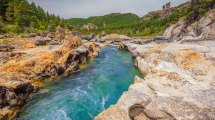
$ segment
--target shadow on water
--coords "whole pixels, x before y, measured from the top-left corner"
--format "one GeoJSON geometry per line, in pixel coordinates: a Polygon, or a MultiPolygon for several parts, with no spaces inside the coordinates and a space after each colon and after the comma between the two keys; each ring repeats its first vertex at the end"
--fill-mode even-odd
{"type": "Polygon", "coordinates": [[[87,60],[88,64],[85,68],[80,70],[73,73],[69,73],[67,76],[59,77],[52,81],[45,82],[46,87],[34,95],[22,109],[22,113],[20,115],[16,120],[54,120],[91,120],[97,115],[101,112],[106,109],[111,105],[116,103],[124,91],[127,91],[129,86],[133,84],[134,78],[136,75],[140,77],[142,76],[138,69],[134,68],[134,63],[135,59],[131,57],[130,53],[126,51],[118,51],[116,46],[111,46],[109,47],[101,48],[100,56],[92,60],[87,60]]]}

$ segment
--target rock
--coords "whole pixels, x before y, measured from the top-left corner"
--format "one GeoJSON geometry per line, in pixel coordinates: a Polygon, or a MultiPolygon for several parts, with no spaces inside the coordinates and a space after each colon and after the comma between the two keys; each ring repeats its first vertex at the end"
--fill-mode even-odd
{"type": "Polygon", "coordinates": [[[101,36],[105,36],[106,35],[105,31],[102,31],[102,32],[101,36]]]}
{"type": "Polygon", "coordinates": [[[62,44],[64,39],[65,39],[65,37],[63,29],[59,26],[55,29],[57,29],[56,33],[57,39],[59,44],[62,44]]]}
{"type": "Polygon", "coordinates": [[[65,71],[65,73],[71,72],[75,71],[79,69],[79,66],[77,62],[73,62],[65,71]]]}
{"type": "Polygon", "coordinates": [[[0,63],[6,63],[8,60],[8,55],[7,54],[3,54],[1,55],[0,56],[0,63]]]}
{"type": "Polygon", "coordinates": [[[77,31],[71,31],[71,32],[73,36],[77,36],[80,37],[81,35],[81,33],[77,31]]]}
{"type": "Polygon", "coordinates": [[[0,46],[0,51],[3,52],[8,52],[12,50],[10,49],[14,49],[14,46],[10,45],[6,45],[2,44],[0,46]]]}
{"type": "Polygon", "coordinates": [[[194,45],[168,44],[167,43],[158,46],[149,44],[145,45],[140,45],[126,44],[129,51],[132,52],[136,51],[141,52],[143,48],[147,50],[141,54],[143,55],[137,57],[135,61],[135,65],[144,74],[144,79],[138,78],[140,77],[135,77],[134,84],[130,86],[128,91],[124,92],[116,104],[111,106],[107,109],[94,118],[94,120],[110,120],[114,119],[133,120],[166,119],[215,119],[215,103],[214,99],[215,97],[214,92],[215,88],[214,79],[215,70],[214,61],[214,53],[213,44],[199,45],[194,45]],[[204,53],[205,58],[201,57],[197,51],[204,53]],[[205,47],[210,48],[207,50],[205,47]],[[132,48],[137,47],[134,49],[132,48]]]}
{"type": "Polygon", "coordinates": [[[52,38],[52,34],[50,33],[48,33],[46,37],[52,38]]]}
{"type": "Polygon", "coordinates": [[[44,38],[40,36],[36,36],[38,37],[35,37],[33,41],[35,45],[46,45],[46,42],[44,38]]]}
{"type": "Polygon", "coordinates": [[[14,90],[14,91],[16,94],[17,95],[23,94],[24,96],[28,95],[34,91],[34,87],[29,83],[23,83],[25,84],[21,84],[17,86],[14,90]]]}
{"type": "Polygon", "coordinates": [[[44,37],[44,33],[43,30],[39,30],[39,36],[40,36],[44,37]]]}
{"type": "Polygon", "coordinates": [[[94,38],[97,36],[93,33],[90,35],[92,40],[94,38]]]}
{"type": "Polygon", "coordinates": [[[35,37],[38,35],[35,33],[30,33],[28,36],[28,38],[35,37]]]}
{"type": "Polygon", "coordinates": [[[199,20],[189,24],[187,23],[186,19],[182,18],[175,24],[170,26],[170,27],[166,29],[163,35],[164,36],[168,38],[177,38],[177,37],[181,39],[182,40],[192,40],[197,39],[214,38],[215,36],[214,32],[215,26],[214,28],[215,23],[214,21],[215,9],[213,9],[211,10],[200,18],[199,20]]]}
{"type": "Polygon", "coordinates": [[[167,4],[163,6],[162,11],[160,15],[160,19],[164,18],[172,14],[172,12],[170,6],[170,2],[168,3],[167,4]]]}
{"type": "Polygon", "coordinates": [[[128,49],[127,45],[124,45],[122,44],[118,46],[118,50],[128,50],[128,49]]]}
{"type": "Polygon", "coordinates": [[[87,43],[89,41],[87,40],[82,40],[82,43],[87,43]]]}
{"type": "Polygon", "coordinates": [[[28,36],[28,38],[35,37],[38,35],[35,33],[30,33],[28,36]]]}
{"type": "Polygon", "coordinates": [[[13,37],[9,34],[8,33],[4,34],[5,38],[11,38],[13,37]]]}
{"type": "Polygon", "coordinates": [[[50,45],[59,45],[59,43],[55,42],[51,42],[50,45]]]}
{"type": "Polygon", "coordinates": [[[94,29],[98,29],[98,27],[91,23],[89,23],[86,25],[84,24],[82,28],[82,30],[85,29],[89,30],[94,29]]]}
{"type": "Polygon", "coordinates": [[[26,44],[25,47],[28,48],[35,48],[35,46],[34,42],[30,42],[26,44]]]}
{"type": "Polygon", "coordinates": [[[154,37],[153,41],[159,44],[166,43],[170,42],[170,39],[166,38],[163,36],[157,36],[155,37],[154,37]]]}
{"type": "Polygon", "coordinates": [[[46,37],[43,39],[47,42],[50,42],[51,40],[51,38],[50,37],[46,37]]]}
{"type": "Polygon", "coordinates": [[[91,40],[91,36],[87,35],[81,35],[80,38],[85,40],[89,40],[87,41],[91,40]]]}
{"type": "Polygon", "coordinates": [[[0,35],[0,39],[4,39],[5,36],[4,35],[0,35]]]}

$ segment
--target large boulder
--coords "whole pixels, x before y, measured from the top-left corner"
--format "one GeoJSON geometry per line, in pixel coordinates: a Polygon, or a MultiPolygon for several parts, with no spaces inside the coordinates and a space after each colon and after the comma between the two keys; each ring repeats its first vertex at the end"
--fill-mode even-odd
{"type": "Polygon", "coordinates": [[[105,31],[102,31],[102,32],[101,36],[105,36],[106,35],[105,31]]]}
{"type": "Polygon", "coordinates": [[[64,42],[63,41],[65,38],[64,30],[59,26],[56,28],[58,30],[56,32],[57,40],[60,44],[64,42]]]}
{"type": "Polygon", "coordinates": [[[10,49],[14,49],[14,46],[10,45],[6,45],[2,44],[0,46],[0,51],[3,52],[8,52],[12,50],[10,49]]]}
{"type": "Polygon", "coordinates": [[[0,55],[0,63],[4,63],[8,61],[8,54],[4,54],[0,55]]]}
{"type": "Polygon", "coordinates": [[[0,39],[4,39],[5,36],[4,35],[0,35],[0,39]]]}
{"type": "Polygon", "coordinates": [[[46,37],[43,39],[47,42],[50,42],[52,39],[50,37],[46,37]]]}
{"type": "Polygon", "coordinates": [[[13,37],[9,34],[8,33],[4,34],[5,38],[11,38],[13,37]]]}
{"type": "Polygon", "coordinates": [[[46,42],[44,38],[40,36],[36,36],[38,37],[35,37],[33,41],[35,45],[46,45],[46,42]]]}
{"type": "Polygon", "coordinates": [[[28,38],[35,37],[38,35],[35,33],[30,33],[28,36],[28,38]]]}
{"type": "Polygon", "coordinates": [[[44,33],[43,30],[39,30],[39,36],[40,36],[44,37],[44,33]]]}

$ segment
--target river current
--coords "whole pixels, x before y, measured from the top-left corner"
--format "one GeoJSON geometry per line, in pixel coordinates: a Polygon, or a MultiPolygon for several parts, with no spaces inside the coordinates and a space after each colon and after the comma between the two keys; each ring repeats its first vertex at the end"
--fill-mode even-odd
{"type": "Polygon", "coordinates": [[[101,112],[106,109],[111,105],[116,104],[117,100],[119,99],[123,92],[127,91],[129,86],[134,83],[134,78],[137,74],[137,76],[142,77],[141,73],[134,66],[135,59],[131,57],[130,53],[126,51],[118,51],[116,46],[107,47],[101,48],[101,52],[98,58],[88,60],[86,67],[78,71],[56,78],[56,79],[44,82],[45,87],[31,97],[27,103],[22,109],[20,116],[15,120],[91,120],[101,112]]]}

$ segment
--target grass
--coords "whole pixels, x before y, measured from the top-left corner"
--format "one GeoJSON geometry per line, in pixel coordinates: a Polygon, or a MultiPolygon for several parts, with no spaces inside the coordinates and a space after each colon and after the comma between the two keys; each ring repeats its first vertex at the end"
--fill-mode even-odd
{"type": "Polygon", "coordinates": [[[10,41],[6,39],[2,41],[1,44],[8,44],[10,41]]]}

